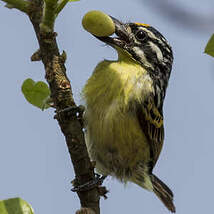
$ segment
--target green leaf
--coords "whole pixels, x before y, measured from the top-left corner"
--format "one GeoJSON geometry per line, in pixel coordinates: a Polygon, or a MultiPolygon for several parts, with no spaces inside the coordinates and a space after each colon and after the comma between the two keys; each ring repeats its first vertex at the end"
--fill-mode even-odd
{"type": "Polygon", "coordinates": [[[79,1],[81,0],[69,0],[69,2],[72,2],[79,1]]]}
{"type": "Polygon", "coordinates": [[[205,53],[213,57],[214,57],[214,33],[209,40],[205,48],[205,53]]]}
{"type": "Polygon", "coordinates": [[[27,101],[33,105],[43,110],[46,109],[50,107],[50,105],[48,104],[50,96],[50,90],[47,84],[41,81],[36,82],[29,78],[25,80],[22,85],[22,92],[27,101]]]}
{"type": "Polygon", "coordinates": [[[10,198],[12,199],[2,200],[0,202],[0,214],[34,214],[32,207],[25,201],[23,199],[19,198],[10,198]]]}

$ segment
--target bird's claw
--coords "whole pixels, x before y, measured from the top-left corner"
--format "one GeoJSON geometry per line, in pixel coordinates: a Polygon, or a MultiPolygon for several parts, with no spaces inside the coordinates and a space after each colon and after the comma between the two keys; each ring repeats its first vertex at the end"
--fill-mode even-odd
{"type": "Polygon", "coordinates": [[[85,108],[83,105],[78,105],[80,106],[71,106],[58,111],[56,111],[56,116],[55,114],[54,119],[68,118],[76,116],[79,121],[80,121],[82,125],[83,123],[83,119],[82,119],[85,108]]]}
{"type": "MultiPolygon", "coordinates": [[[[75,187],[71,189],[71,191],[76,192],[78,192],[87,191],[96,187],[97,187],[101,186],[104,180],[107,176],[102,176],[98,174],[95,173],[95,179],[87,182],[84,184],[77,186],[75,186],[75,187]]],[[[104,192],[107,193],[107,192],[108,191],[104,192]]],[[[75,183],[74,181],[73,183],[75,183]]]]}

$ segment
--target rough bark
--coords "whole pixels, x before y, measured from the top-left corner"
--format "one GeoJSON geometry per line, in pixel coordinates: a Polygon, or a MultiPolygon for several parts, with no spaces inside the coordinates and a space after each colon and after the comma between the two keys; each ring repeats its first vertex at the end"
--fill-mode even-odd
{"type": "MultiPolygon", "coordinates": [[[[29,16],[30,20],[33,25],[39,45],[40,50],[39,53],[45,68],[45,76],[51,91],[51,97],[57,112],[58,112],[68,107],[76,106],[73,97],[70,82],[66,74],[65,61],[66,56],[60,55],[56,39],[57,34],[51,29],[46,30],[41,28],[42,19],[44,18],[43,13],[44,2],[41,0],[32,0],[28,2],[21,0],[3,0],[10,5],[10,8],[15,8],[25,12],[29,16]],[[23,9],[19,5],[24,5],[23,9]],[[18,7],[15,6],[18,1],[18,7]]],[[[56,116],[56,118],[63,134],[64,134],[71,160],[72,161],[76,177],[74,183],[80,185],[92,180],[95,178],[94,171],[94,167],[89,158],[84,139],[84,135],[81,124],[78,118],[75,114],[69,116],[61,114],[56,116]]],[[[80,200],[81,206],[89,209],[83,209],[77,213],[93,213],[100,214],[99,201],[100,197],[98,188],[94,187],[93,189],[81,192],[77,192],[80,200]],[[93,209],[93,212],[89,211],[93,209]]],[[[52,27],[54,28],[54,22],[52,27]]]]}

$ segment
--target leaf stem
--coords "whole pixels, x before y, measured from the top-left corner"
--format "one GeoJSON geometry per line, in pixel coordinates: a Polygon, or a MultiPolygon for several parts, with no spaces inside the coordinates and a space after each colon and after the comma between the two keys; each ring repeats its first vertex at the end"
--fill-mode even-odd
{"type": "Polygon", "coordinates": [[[1,0],[7,3],[6,6],[6,7],[11,8],[9,9],[15,8],[23,12],[28,13],[30,2],[22,0],[1,0]]]}
{"type": "Polygon", "coordinates": [[[40,26],[42,32],[47,32],[45,33],[52,32],[53,32],[54,26],[56,15],[55,16],[56,12],[57,2],[59,0],[47,0],[43,1],[45,2],[45,7],[43,11],[43,15],[42,20],[40,26]]]}
{"type": "Polygon", "coordinates": [[[62,10],[68,2],[70,0],[61,0],[58,4],[57,8],[56,9],[56,13],[55,11],[57,17],[58,15],[62,10]]]}

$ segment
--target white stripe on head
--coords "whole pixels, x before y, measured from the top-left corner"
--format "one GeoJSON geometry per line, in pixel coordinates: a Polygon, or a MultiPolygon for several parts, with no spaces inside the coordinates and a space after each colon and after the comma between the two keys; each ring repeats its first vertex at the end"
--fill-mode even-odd
{"type": "Polygon", "coordinates": [[[163,60],[163,56],[162,52],[158,46],[152,42],[150,42],[152,41],[148,42],[153,52],[155,52],[158,60],[160,62],[164,61],[163,60]]]}
{"type": "Polygon", "coordinates": [[[145,28],[142,28],[147,34],[150,38],[155,40],[159,42],[161,45],[166,46],[165,44],[166,42],[168,44],[167,40],[164,38],[159,38],[151,31],[145,28]]]}
{"type": "Polygon", "coordinates": [[[153,69],[155,68],[151,65],[153,64],[150,64],[148,60],[146,58],[144,52],[140,49],[142,48],[136,47],[133,48],[133,49],[137,56],[141,58],[141,63],[142,61],[144,65],[153,69]]]}
{"type": "Polygon", "coordinates": [[[146,28],[142,28],[142,30],[146,32],[150,38],[154,39],[158,39],[156,35],[152,32],[146,28]]]}

